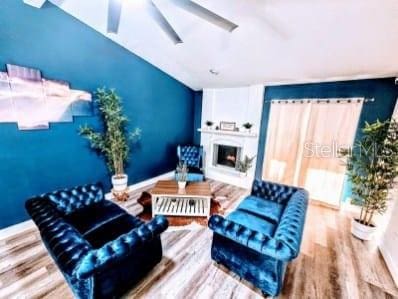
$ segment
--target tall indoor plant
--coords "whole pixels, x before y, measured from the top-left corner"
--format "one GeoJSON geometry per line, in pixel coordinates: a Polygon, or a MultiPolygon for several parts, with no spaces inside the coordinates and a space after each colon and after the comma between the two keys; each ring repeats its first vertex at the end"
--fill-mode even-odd
{"type": "Polygon", "coordinates": [[[361,205],[360,216],[352,221],[352,233],[357,237],[364,240],[370,240],[376,229],[376,227],[373,221],[375,214],[382,214],[387,210],[388,191],[394,185],[394,180],[398,175],[398,124],[393,120],[387,120],[383,122],[377,121],[370,124],[367,122],[362,130],[362,137],[354,146],[352,151],[345,149],[340,152],[347,158],[346,165],[347,163],[348,178],[352,183],[353,203],[361,205]]]}
{"type": "Polygon", "coordinates": [[[124,116],[122,108],[121,99],[113,89],[100,88],[95,92],[96,100],[103,124],[103,131],[95,131],[94,128],[85,125],[80,128],[80,134],[89,140],[92,148],[104,156],[109,170],[112,174],[112,183],[114,191],[119,192],[127,190],[128,178],[124,171],[125,165],[128,161],[130,149],[130,144],[138,139],[141,133],[140,129],[136,128],[131,132],[127,132],[127,127],[128,119],[124,116]]]}

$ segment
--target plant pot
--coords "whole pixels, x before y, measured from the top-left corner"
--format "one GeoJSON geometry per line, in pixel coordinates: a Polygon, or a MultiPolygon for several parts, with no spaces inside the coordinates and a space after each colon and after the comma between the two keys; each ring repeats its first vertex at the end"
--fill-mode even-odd
{"type": "Polygon", "coordinates": [[[125,174],[113,175],[111,179],[112,180],[113,190],[117,192],[121,192],[127,190],[128,186],[128,176],[129,175],[125,174]]]}
{"type": "Polygon", "coordinates": [[[351,226],[351,233],[356,237],[362,240],[366,240],[367,241],[372,239],[377,229],[376,225],[368,226],[360,223],[358,219],[352,219],[351,226]]]}
{"type": "Polygon", "coordinates": [[[178,188],[181,189],[185,189],[186,185],[187,182],[185,181],[178,181],[178,188]]]}

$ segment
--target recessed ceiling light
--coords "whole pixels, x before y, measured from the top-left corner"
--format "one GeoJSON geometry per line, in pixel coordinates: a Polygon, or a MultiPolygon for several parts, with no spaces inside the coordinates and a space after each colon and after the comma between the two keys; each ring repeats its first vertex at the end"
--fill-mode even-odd
{"type": "Polygon", "coordinates": [[[219,71],[218,71],[214,69],[210,69],[209,72],[214,75],[219,75],[219,71]]]}

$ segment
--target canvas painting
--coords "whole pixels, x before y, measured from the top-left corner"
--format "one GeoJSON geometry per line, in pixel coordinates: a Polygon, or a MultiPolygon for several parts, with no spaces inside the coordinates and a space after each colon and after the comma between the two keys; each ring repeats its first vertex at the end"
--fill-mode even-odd
{"type": "Polygon", "coordinates": [[[58,122],[72,122],[74,116],[93,116],[92,98],[90,93],[84,91],[71,89],[68,82],[57,80],[42,78],[40,70],[7,64],[7,73],[0,72],[0,122],[17,122],[19,130],[49,129],[49,123],[58,122]]]}
{"type": "Polygon", "coordinates": [[[15,118],[11,94],[11,88],[9,83],[8,74],[4,72],[0,72],[0,121],[5,122],[16,122],[16,116],[15,118]]]}

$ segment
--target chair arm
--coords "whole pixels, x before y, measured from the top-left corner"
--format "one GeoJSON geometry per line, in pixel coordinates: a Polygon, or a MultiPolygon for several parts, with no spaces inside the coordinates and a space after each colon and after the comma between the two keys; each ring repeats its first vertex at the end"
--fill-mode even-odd
{"type": "Polygon", "coordinates": [[[66,274],[71,275],[74,269],[82,258],[92,249],[91,245],[85,240],[77,230],[63,220],[59,213],[47,198],[42,198],[41,197],[31,199],[26,202],[26,208],[32,219],[39,229],[41,237],[46,247],[60,269],[66,274]]]}
{"type": "Polygon", "coordinates": [[[109,266],[113,263],[121,260],[133,252],[134,249],[145,243],[150,241],[159,236],[162,232],[166,230],[168,226],[168,222],[166,218],[162,216],[157,216],[149,222],[138,227],[125,234],[121,235],[116,239],[107,243],[99,249],[91,250],[81,261],[75,272],[78,279],[85,279],[94,274],[95,272],[100,271],[109,266]]]}
{"type": "Polygon", "coordinates": [[[308,193],[305,189],[300,189],[294,193],[289,201],[286,206],[284,211],[282,215],[278,226],[274,235],[275,239],[283,243],[289,250],[294,259],[299,254],[305,222],[308,205],[308,193]]]}
{"type": "Polygon", "coordinates": [[[242,225],[224,218],[219,215],[213,215],[209,220],[209,228],[218,234],[234,241],[257,252],[261,254],[267,255],[276,259],[284,261],[288,261],[292,259],[289,248],[286,248],[286,245],[281,242],[259,232],[250,229],[242,225]]]}

